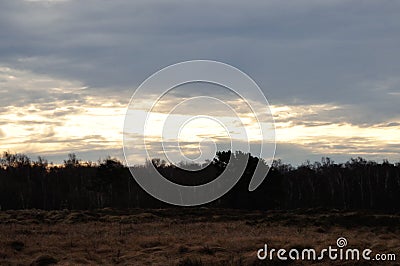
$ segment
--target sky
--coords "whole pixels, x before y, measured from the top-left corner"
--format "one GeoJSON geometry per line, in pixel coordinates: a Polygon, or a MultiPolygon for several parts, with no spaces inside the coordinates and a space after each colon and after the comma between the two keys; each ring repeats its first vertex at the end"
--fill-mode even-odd
{"type": "MultiPolygon", "coordinates": [[[[304,0],[288,1],[115,1],[95,0],[80,1],[70,0],[11,0],[0,2],[0,151],[24,153],[34,158],[41,155],[56,163],[60,163],[72,152],[82,159],[95,161],[108,155],[123,159],[122,142],[124,118],[131,97],[136,88],[152,74],[163,68],[183,61],[201,59],[220,61],[232,65],[249,75],[259,86],[267,98],[275,121],[276,157],[296,165],[308,160],[317,161],[324,157],[330,157],[339,162],[360,156],[370,160],[400,161],[400,19],[400,2],[387,0],[379,1],[304,0]]],[[[181,93],[172,93],[159,109],[158,116],[171,107],[171,103],[200,91],[189,87],[181,93]]],[[[188,131],[183,141],[190,139],[190,133],[202,134],[200,127],[205,122],[201,120],[188,131]]],[[[215,91],[204,88],[203,95],[212,95],[215,91]]],[[[240,102],[231,99],[232,106],[239,106],[240,102]]],[[[210,136],[219,130],[216,124],[210,136]]],[[[238,111],[241,116],[247,111],[238,111]]]]}

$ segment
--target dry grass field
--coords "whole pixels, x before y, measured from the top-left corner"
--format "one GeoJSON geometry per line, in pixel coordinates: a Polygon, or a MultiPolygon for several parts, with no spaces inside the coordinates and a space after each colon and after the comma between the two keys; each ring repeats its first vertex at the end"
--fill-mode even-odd
{"type": "MultiPolygon", "coordinates": [[[[393,253],[400,256],[400,215],[363,212],[346,212],[319,210],[273,211],[268,212],[228,210],[200,208],[182,209],[124,210],[103,209],[94,211],[50,211],[32,210],[4,211],[0,212],[0,265],[122,265],[300,265],[308,263],[300,261],[259,261],[255,252],[266,244],[274,248],[296,249],[313,248],[320,250],[330,245],[335,246],[337,237],[345,237],[348,241],[348,247],[363,249],[370,248],[375,253],[393,253]]],[[[313,262],[314,265],[344,265],[344,261],[332,261],[324,260],[313,262]]],[[[382,265],[396,265],[396,261],[382,263],[382,265]]],[[[348,261],[346,265],[354,265],[355,261],[348,261]]],[[[365,261],[358,264],[366,265],[365,261]]]]}

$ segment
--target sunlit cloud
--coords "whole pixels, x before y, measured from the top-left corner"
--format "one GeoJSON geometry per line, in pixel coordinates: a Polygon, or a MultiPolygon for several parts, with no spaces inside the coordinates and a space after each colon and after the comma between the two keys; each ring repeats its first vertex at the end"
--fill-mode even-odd
{"type": "Polygon", "coordinates": [[[34,154],[66,154],[70,152],[79,152],[91,150],[106,150],[121,146],[123,116],[125,112],[125,106],[112,99],[99,96],[88,95],[85,90],[87,88],[80,83],[57,79],[24,71],[0,67],[1,104],[2,108],[0,112],[1,131],[0,146],[4,150],[34,154]],[[22,89],[27,94],[21,94],[22,89]]]}
{"type": "MultiPolygon", "coordinates": [[[[2,150],[54,156],[63,156],[70,152],[82,153],[97,152],[97,157],[105,156],[110,152],[122,159],[122,131],[126,109],[126,100],[117,95],[113,97],[93,94],[88,92],[88,87],[77,81],[70,81],[2,66],[0,70],[0,124],[0,145],[2,150]]],[[[167,148],[174,160],[178,160],[181,153],[190,158],[194,158],[203,153],[211,158],[215,152],[214,145],[218,149],[229,148],[231,140],[237,141],[244,150],[247,142],[258,143],[261,139],[259,122],[243,100],[233,96],[222,97],[230,108],[213,105],[211,101],[194,103],[189,101],[174,109],[176,105],[188,96],[194,96],[190,90],[186,93],[168,95],[149,113],[146,130],[131,133],[137,135],[131,138],[141,139],[146,136],[144,143],[135,142],[137,150],[143,150],[145,143],[152,157],[163,157],[163,148],[167,148]],[[193,108],[193,104],[199,104],[198,108],[193,108]],[[213,120],[208,119],[207,115],[212,115],[213,120]],[[201,111],[205,103],[208,107],[201,111]],[[200,116],[193,120],[195,114],[200,116]]],[[[320,155],[331,156],[365,156],[371,158],[386,158],[398,160],[400,151],[400,117],[393,116],[389,119],[367,124],[358,124],[353,121],[355,106],[334,104],[289,105],[271,105],[271,111],[275,120],[278,149],[277,157],[292,158],[289,147],[293,147],[293,152],[303,148],[311,157],[320,155]],[[280,146],[284,148],[280,154],[280,146]]],[[[131,154],[139,164],[147,157],[144,153],[131,154]]],[[[132,112],[137,112],[137,117],[146,117],[140,105],[132,112]]],[[[257,106],[258,102],[251,102],[251,106],[257,106]]]]}

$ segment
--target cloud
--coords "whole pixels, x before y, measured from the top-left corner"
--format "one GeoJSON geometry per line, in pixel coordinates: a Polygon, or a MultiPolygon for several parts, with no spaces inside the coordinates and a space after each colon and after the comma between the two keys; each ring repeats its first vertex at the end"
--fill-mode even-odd
{"type": "Polygon", "coordinates": [[[400,123],[394,122],[388,124],[385,126],[390,127],[395,127],[400,126],[400,123]]]}
{"type": "Polygon", "coordinates": [[[66,154],[75,151],[99,151],[98,157],[108,155],[100,153],[108,150],[112,150],[118,147],[122,151],[122,123],[125,106],[119,103],[112,97],[104,97],[87,93],[86,88],[79,82],[68,81],[51,77],[47,75],[39,75],[29,71],[0,67],[0,103],[3,107],[0,111],[0,121],[1,125],[0,144],[3,150],[33,154],[42,153],[46,155],[66,154]]]}
{"type": "Polygon", "coordinates": [[[400,113],[394,110],[388,111],[392,108],[388,106],[386,114],[378,113],[374,109],[367,105],[353,104],[354,105],[348,104],[341,105],[330,103],[326,103],[324,104],[313,104],[291,105],[273,105],[271,108],[273,114],[277,125],[291,126],[302,125],[311,127],[332,124],[350,124],[354,126],[365,127],[371,127],[394,126],[398,125],[396,121],[400,121],[400,113]]]}
{"type": "MultiPolygon", "coordinates": [[[[298,136],[305,127],[310,138],[324,136],[325,129],[347,127],[349,137],[369,129],[381,128],[382,137],[372,136],[380,141],[380,146],[373,146],[384,156],[390,142],[397,143],[391,132],[399,127],[400,65],[400,37],[398,33],[400,3],[393,1],[324,1],[304,0],[285,2],[276,0],[263,2],[257,1],[244,2],[218,1],[187,2],[175,1],[90,1],[1,1],[0,6],[0,61],[0,120],[3,132],[2,147],[24,148],[15,144],[18,138],[38,140],[32,134],[50,141],[61,141],[66,131],[74,141],[72,146],[52,146],[62,153],[65,149],[78,150],[87,147],[95,149],[94,142],[116,145],[120,132],[113,134],[122,123],[122,114],[134,89],[151,74],[164,67],[184,60],[201,59],[217,60],[231,64],[248,73],[260,86],[275,110],[277,128],[286,128],[290,135],[298,136]],[[105,140],[99,137],[93,128],[104,132],[105,140]],[[113,126],[101,124],[106,118],[113,126]]],[[[182,95],[177,91],[158,107],[163,111],[179,99],[193,94],[194,89],[182,95]]],[[[240,114],[247,112],[244,105],[233,98],[229,100],[240,114]]],[[[346,144],[342,143],[323,150],[328,153],[343,149],[346,144]]],[[[314,153],[305,153],[300,149],[297,154],[302,158],[314,153]]],[[[307,136],[299,136],[297,143],[304,141],[307,136]]],[[[181,112],[200,109],[183,108],[181,112]]],[[[217,91],[206,90],[207,96],[217,91]]],[[[317,150],[317,142],[312,146],[317,150]]]]}
{"type": "Polygon", "coordinates": [[[398,46],[399,38],[395,30],[399,25],[397,18],[398,3],[385,0],[383,5],[372,1],[357,2],[330,1],[326,4],[307,0],[285,3],[279,1],[235,3],[224,1],[216,3],[209,1],[203,3],[174,1],[168,3],[143,1],[128,2],[118,1],[85,1],[85,3],[70,1],[48,5],[44,3],[29,3],[18,1],[2,4],[2,32],[6,41],[0,48],[1,57],[14,64],[20,60],[19,66],[28,67],[37,71],[81,80],[94,87],[135,86],[150,74],[164,66],[184,60],[199,58],[217,59],[235,65],[249,73],[264,85],[265,90],[279,100],[320,101],[324,99],[335,100],[339,94],[348,94],[366,97],[355,85],[366,78],[372,81],[396,77],[398,72],[398,46]],[[219,12],[221,7],[225,12],[219,12]]]}

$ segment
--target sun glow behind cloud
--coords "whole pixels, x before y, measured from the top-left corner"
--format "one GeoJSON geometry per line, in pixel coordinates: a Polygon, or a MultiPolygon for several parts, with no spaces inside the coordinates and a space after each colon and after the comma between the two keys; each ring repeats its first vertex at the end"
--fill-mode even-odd
{"type": "MultiPolygon", "coordinates": [[[[69,81],[36,74],[30,72],[1,67],[0,72],[0,120],[1,124],[0,139],[0,149],[31,154],[38,154],[60,158],[71,152],[82,153],[90,151],[97,152],[96,158],[104,157],[108,154],[122,158],[122,152],[115,154],[115,149],[122,150],[122,129],[127,103],[126,98],[115,95],[95,95],[88,93],[85,86],[79,82],[69,81]],[[25,91],[26,95],[14,92],[25,91]]],[[[279,152],[280,145],[291,147],[293,151],[292,158],[299,147],[311,154],[326,156],[363,156],[373,159],[388,159],[399,160],[400,144],[399,134],[400,130],[400,117],[394,117],[390,120],[364,125],[354,123],[350,120],[353,110],[349,106],[330,104],[317,104],[315,105],[271,105],[271,110],[276,122],[276,137],[279,152]]],[[[259,128],[254,119],[239,102],[231,101],[240,118],[232,116],[226,116],[216,111],[216,118],[229,127],[228,132],[217,123],[212,123],[204,118],[193,121],[183,128],[179,137],[181,148],[187,156],[193,156],[198,153],[202,141],[207,140],[227,146],[230,138],[240,141],[249,138],[251,142],[260,140],[259,128]],[[246,131],[238,130],[244,124],[246,131]]],[[[163,132],[164,124],[170,116],[180,120],[186,120],[194,115],[176,112],[168,117],[168,104],[156,112],[152,112],[149,119],[148,136],[149,147],[156,146],[161,142],[161,138],[170,143],[176,141],[168,130],[163,132]]],[[[142,162],[144,154],[137,154],[138,163],[142,162]]],[[[278,153],[278,157],[285,159],[291,156],[278,153]]],[[[144,112],[138,108],[137,112],[144,112]]]]}
{"type": "Polygon", "coordinates": [[[0,144],[3,151],[8,150],[14,152],[49,155],[63,154],[93,150],[116,148],[121,146],[121,130],[125,106],[110,98],[87,94],[84,86],[78,82],[72,82],[34,74],[30,72],[10,69],[2,67],[0,71],[1,96],[0,115],[1,129],[4,134],[0,139],[0,144]],[[22,89],[27,95],[21,94],[22,89]]]}

